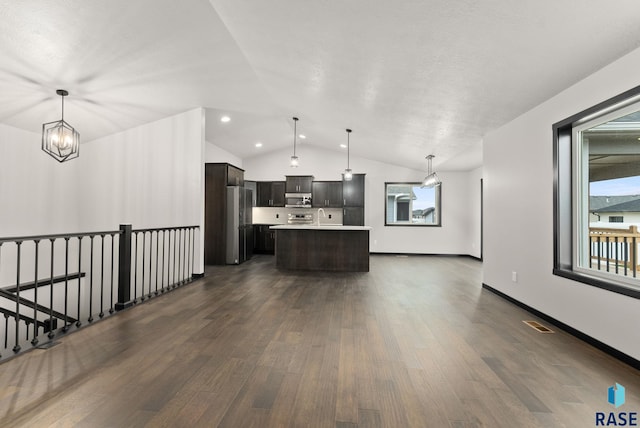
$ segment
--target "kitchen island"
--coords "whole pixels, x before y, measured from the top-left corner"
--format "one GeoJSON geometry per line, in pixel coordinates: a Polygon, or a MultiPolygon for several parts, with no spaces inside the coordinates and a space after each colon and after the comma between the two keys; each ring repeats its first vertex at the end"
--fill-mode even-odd
{"type": "Polygon", "coordinates": [[[372,227],[366,226],[318,225],[277,225],[271,227],[275,232],[276,247],[275,252],[277,268],[291,270],[338,271],[369,272],[369,234],[372,227]]]}

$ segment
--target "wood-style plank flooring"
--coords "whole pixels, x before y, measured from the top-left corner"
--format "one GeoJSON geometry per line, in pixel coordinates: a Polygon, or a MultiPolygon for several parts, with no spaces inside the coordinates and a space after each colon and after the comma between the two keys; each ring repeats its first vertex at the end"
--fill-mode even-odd
{"type": "Polygon", "coordinates": [[[518,427],[595,427],[595,412],[615,410],[607,402],[607,388],[617,382],[626,386],[627,402],[619,411],[640,411],[640,378],[637,371],[566,333],[541,334],[521,322],[537,318],[480,287],[482,263],[463,257],[372,256],[370,273],[305,273],[276,271],[273,256],[259,256],[240,266],[208,267],[206,278],[65,337],[50,350],[36,350],[0,365],[0,427],[518,427]]]}

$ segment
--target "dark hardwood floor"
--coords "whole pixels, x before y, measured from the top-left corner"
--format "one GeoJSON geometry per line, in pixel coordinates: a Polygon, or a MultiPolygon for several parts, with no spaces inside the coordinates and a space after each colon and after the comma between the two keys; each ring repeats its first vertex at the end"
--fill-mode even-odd
{"type": "Polygon", "coordinates": [[[626,386],[627,402],[619,411],[640,411],[640,378],[637,371],[562,331],[542,335],[521,321],[537,319],[481,287],[481,263],[464,257],[372,256],[369,273],[278,272],[272,256],[258,256],[243,265],[209,267],[206,278],[66,337],[50,350],[36,350],[0,365],[0,427],[270,427],[595,427],[595,412],[615,411],[607,402],[607,388],[617,382],[626,386]]]}

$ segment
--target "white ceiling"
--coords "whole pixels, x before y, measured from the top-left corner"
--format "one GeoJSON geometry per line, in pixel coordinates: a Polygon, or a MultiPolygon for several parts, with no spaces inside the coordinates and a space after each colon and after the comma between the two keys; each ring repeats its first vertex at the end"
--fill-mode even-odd
{"type": "Polygon", "coordinates": [[[352,128],[351,149],[353,155],[424,170],[426,154],[435,153],[434,166],[440,169],[468,169],[480,165],[482,136],[640,45],[640,7],[636,0],[567,0],[561,1],[513,0],[270,0],[121,0],[99,1],[73,0],[0,0],[0,94],[0,122],[39,133],[42,123],[59,119],[60,101],[54,90],[62,87],[71,93],[65,102],[65,119],[78,129],[85,142],[200,106],[207,108],[207,140],[243,158],[292,146],[292,116],[299,116],[299,132],[309,136],[303,143],[335,150],[346,141],[345,127],[352,128]],[[233,119],[225,125],[218,120],[225,113],[233,119]],[[254,148],[257,141],[264,143],[261,149],[254,148]]]}

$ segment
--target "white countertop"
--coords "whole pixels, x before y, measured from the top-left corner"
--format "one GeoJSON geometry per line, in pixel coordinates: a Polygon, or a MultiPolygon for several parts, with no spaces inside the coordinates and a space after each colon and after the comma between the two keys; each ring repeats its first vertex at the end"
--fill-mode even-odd
{"type": "Polygon", "coordinates": [[[318,226],[317,224],[306,225],[302,224],[288,224],[284,225],[278,225],[270,226],[270,229],[294,229],[301,230],[299,229],[308,230],[370,230],[373,229],[369,226],[351,226],[337,225],[327,224],[318,226]]]}

